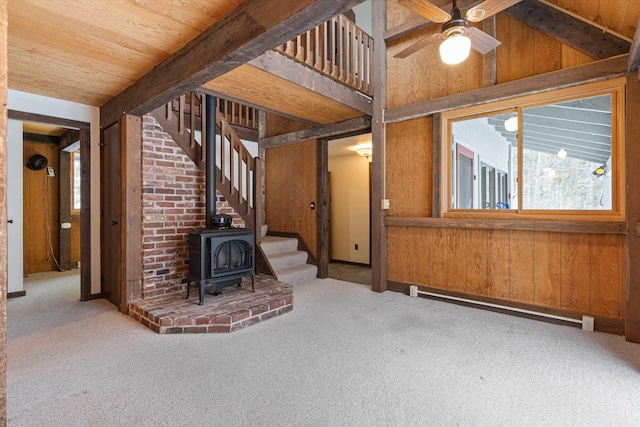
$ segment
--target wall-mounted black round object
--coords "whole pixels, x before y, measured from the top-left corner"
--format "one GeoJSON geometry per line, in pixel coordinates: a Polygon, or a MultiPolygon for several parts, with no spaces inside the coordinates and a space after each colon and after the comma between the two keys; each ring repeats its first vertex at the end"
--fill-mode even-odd
{"type": "Polygon", "coordinates": [[[47,158],[42,155],[38,154],[34,154],[36,155],[31,156],[28,161],[27,160],[26,166],[28,169],[36,171],[44,169],[47,166],[48,162],[47,158]]]}

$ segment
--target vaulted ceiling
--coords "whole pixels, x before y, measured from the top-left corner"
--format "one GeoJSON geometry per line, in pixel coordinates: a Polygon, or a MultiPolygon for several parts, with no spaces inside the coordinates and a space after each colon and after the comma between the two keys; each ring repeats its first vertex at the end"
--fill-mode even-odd
{"type": "MultiPolygon", "coordinates": [[[[220,24],[224,16],[236,11],[235,22],[225,28],[248,28],[270,16],[275,3],[263,0],[143,0],[8,0],[9,29],[8,42],[9,88],[26,92],[103,107],[132,85],[146,87],[168,83],[152,74],[159,64],[171,66],[185,51],[184,46],[214,25],[220,24]],[[147,81],[139,81],[145,75],[151,78],[147,81]],[[238,13],[244,6],[247,12],[238,13]]],[[[315,117],[318,122],[329,123],[354,117],[360,113],[327,97],[299,87],[294,87],[284,79],[276,79],[265,75],[261,80],[271,82],[265,88],[253,87],[256,97],[264,99],[272,111],[282,111],[286,115],[315,117]],[[278,96],[278,94],[296,93],[295,97],[278,96]]],[[[634,36],[640,15],[640,0],[527,0],[523,2],[563,8],[569,15],[556,11],[562,17],[570,16],[592,23],[594,27],[629,43],[634,36]]],[[[207,85],[221,93],[226,91],[234,98],[242,98],[242,88],[253,84],[243,80],[250,74],[260,75],[254,70],[248,72],[246,68],[224,75],[247,61],[231,50],[228,57],[211,62],[215,65],[224,64],[225,71],[219,75],[209,69],[209,75],[215,76],[207,85]]],[[[227,40],[218,35],[216,41],[219,50],[232,43],[242,46],[245,41],[238,41],[229,36],[227,40]]],[[[172,78],[179,78],[182,72],[186,78],[197,74],[197,70],[180,70],[174,66],[172,78]]],[[[360,1],[330,2],[324,0],[314,2],[332,9],[336,3],[352,6],[360,1]]],[[[303,10],[309,10],[313,0],[296,0],[291,3],[303,10]]],[[[207,51],[204,43],[196,44],[202,56],[216,56],[217,50],[207,51]]],[[[564,23],[560,21],[544,31],[557,31],[564,23]]],[[[433,0],[433,3],[446,8],[449,1],[433,0]]],[[[130,98],[135,99],[141,92],[134,90],[130,98]]],[[[308,12],[308,21],[317,18],[308,12]]]]}

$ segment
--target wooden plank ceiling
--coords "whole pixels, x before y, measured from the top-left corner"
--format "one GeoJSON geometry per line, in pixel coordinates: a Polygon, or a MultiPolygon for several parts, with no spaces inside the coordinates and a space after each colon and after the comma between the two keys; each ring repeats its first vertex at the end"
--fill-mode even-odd
{"type": "MultiPolygon", "coordinates": [[[[9,88],[22,91],[97,106],[104,105],[194,38],[241,4],[244,0],[162,0],[161,5],[155,0],[8,0],[9,27],[8,42],[9,88]]],[[[345,120],[362,114],[333,100],[249,66],[243,66],[211,82],[209,86],[234,98],[250,100],[252,104],[261,105],[270,110],[320,123],[330,123],[345,120]]],[[[629,39],[633,38],[640,15],[640,0],[547,0],[546,2],[565,9],[579,17],[616,32],[629,39]]],[[[446,7],[447,0],[433,0],[434,4],[446,7]]]]}

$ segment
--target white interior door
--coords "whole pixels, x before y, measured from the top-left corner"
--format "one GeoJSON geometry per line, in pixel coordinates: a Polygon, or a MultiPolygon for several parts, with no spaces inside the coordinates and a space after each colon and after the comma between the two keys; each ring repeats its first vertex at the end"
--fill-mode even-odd
{"type": "Polygon", "coordinates": [[[7,226],[8,252],[7,258],[8,266],[8,294],[23,292],[23,177],[23,121],[8,120],[7,133],[8,137],[7,152],[7,218],[9,222],[7,226]]]}

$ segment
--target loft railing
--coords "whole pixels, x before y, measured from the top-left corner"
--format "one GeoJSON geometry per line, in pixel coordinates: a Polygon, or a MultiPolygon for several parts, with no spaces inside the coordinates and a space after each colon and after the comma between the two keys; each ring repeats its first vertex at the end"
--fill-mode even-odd
{"type": "Polygon", "coordinates": [[[366,33],[343,15],[339,15],[274,49],[290,58],[305,64],[369,96],[373,96],[373,88],[371,84],[372,55],[374,43],[373,38],[366,33]]]}
{"type": "Polygon", "coordinates": [[[255,130],[258,130],[258,110],[252,107],[232,101],[219,98],[217,98],[217,102],[218,112],[223,115],[229,124],[255,130]]]}

